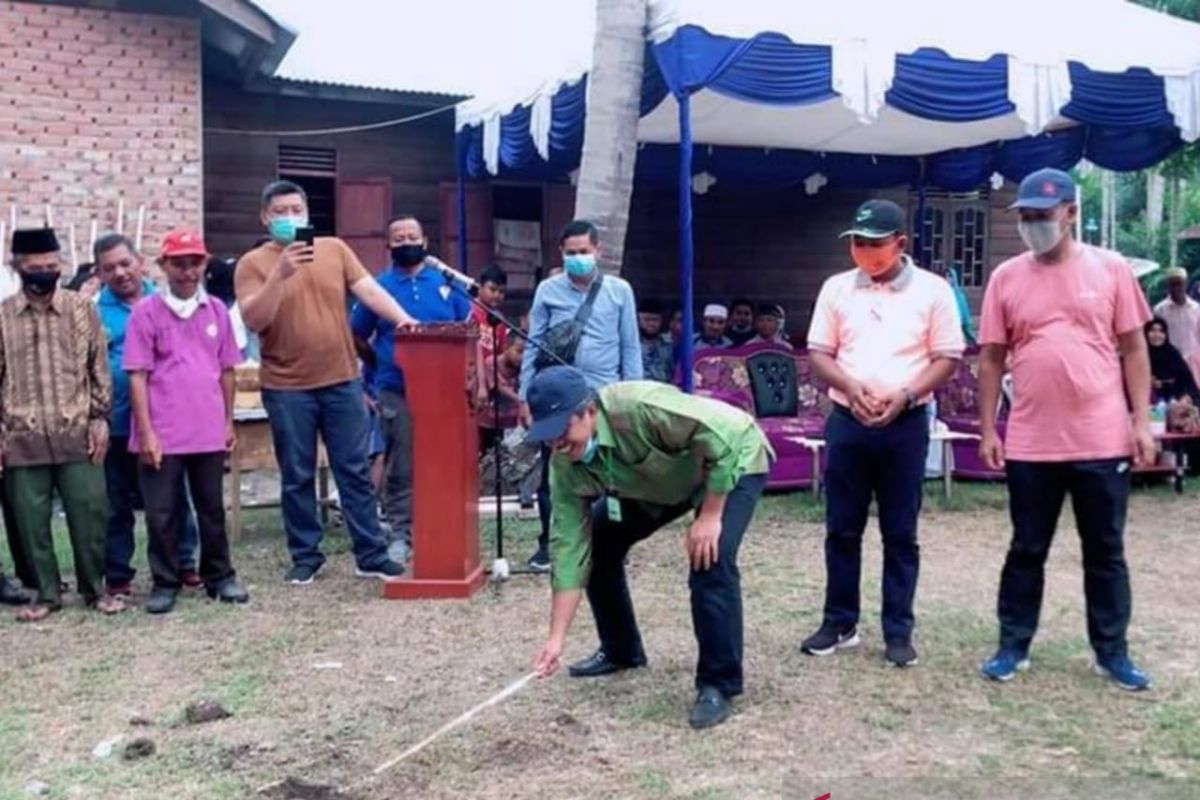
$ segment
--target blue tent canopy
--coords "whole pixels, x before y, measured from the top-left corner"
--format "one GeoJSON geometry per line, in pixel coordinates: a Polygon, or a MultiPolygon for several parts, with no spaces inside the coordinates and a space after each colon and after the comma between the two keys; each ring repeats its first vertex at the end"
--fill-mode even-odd
{"type": "MultiPolygon", "coordinates": [[[[836,4],[783,4],[766,0],[651,0],[639,130],[638,181],[679,188],[681,223],[681,272],[686,330],[691,328],[691,194],[695,177],[704,173],[715,185],[876,188],[903,185],[959,191],[973,190],[997,174],[1014,182],[1042,166],[1070,168],[1083,159],[1116,171],[1150,167],[1200,135],[1200,27],[1117,0],[1089,0],[1084,4],[1013,0],[1003,5],[916,0],[885,6],[860,0],[842,0],[836,4]],[[1081,11],[1088,16],[1088,34],[1075,36],[1081,11]]],[[[459,108],[460,169],[469,177],[562,178],[579,166],[587,106],[587,70],[561,76],[531,96],[499,103],[469,102],[459,108]]]]}

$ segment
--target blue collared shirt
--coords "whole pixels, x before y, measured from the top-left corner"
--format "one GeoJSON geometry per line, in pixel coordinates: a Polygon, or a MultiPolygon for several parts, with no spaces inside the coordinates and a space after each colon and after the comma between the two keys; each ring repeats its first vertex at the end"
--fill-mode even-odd
{"type": "MultiPolygon", "coordinates": [[[[616,276],[605,275],[576,353],[575,366],[582,371],[589,385],[595,390],[616,382],[643,379],[643,364],[634,293],[628,282],[616,276]]],[[[573,318],[586,298],[587,288],[580,288],[564,273],[543,281],[537,288],[530,313],[530,338],[541,343],[550,327],[573,318]]],[[[524,354],[520,382],[520,393],[523,398],[533,376],[537,347],[527,346],[524,354]]]]}
{"type": "MultiPolygon", "coordinates": [[[[466,321],[472,307],[469,298],[446,282],[445,278],[435,269],[424,267],[412,277],[395,268],[390,267],[380,273],[379,284],[410,316],[422,323],[466,321]]],[[[351,328],[356,337],[372,340],[377,361],[374,389],[403,393],[405,389],[404,375],[393,359],[395,326],[390,322],[382,319],[361,303],[356,303],[351,316],[351,328]]]]}
{"type": "MultiPolygon", "coordinates": [[[[108,341],[108,358],[112,387],[112,401],[110,419],[110,434],[115,437],[128,437],[131,430],[131,410],[129,376],[122,368],[121,363],[124,350],[126,328],[134,307],[116,296],[107,285],[101,290],[96,299],[97,311],[108,341]]],[[[142,279],[142,298],[155,294],[158,289],[152,280],[142,279]]]]}

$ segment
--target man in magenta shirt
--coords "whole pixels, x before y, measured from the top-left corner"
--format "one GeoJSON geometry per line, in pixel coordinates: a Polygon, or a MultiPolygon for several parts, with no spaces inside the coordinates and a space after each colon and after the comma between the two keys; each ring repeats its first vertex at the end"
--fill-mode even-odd
{"type": "Polygon", "coordinates": [[[166,290],[136,305],[128,323],[122,366],[129,373],[133,418],[129,449],[140,454],[139,474],[149,534],[148,556],[154,587],[145,607],[152,614],[172,611],[181,583],[177,541],[187,503],[182,479],[185,475],[195,504],[200,533],[200,574],[210,598],[243,604],[249,598],[231,567],[224,516],[223,479],[225,456],[234,444],[233,418],[234,368],[241,360],[228,312],[221,300],[207,295],[201,287],[208,253],[198,233],[182,230],[169,233],[163,242],[160,263],[167,278],[166,290]]]}
{"type": "Polygon", "coordinates": [[[1045,563],[1065,497],[1070,494],[1082,545],[1089,638],[1096,655],[1095,671],[1128,691],[1149,689],[1151,680],[1128,659],[1126,636],[1132,602],[1123,544],[1131,466],[1152,463],[1157,448],[1149,430],[1150,366],[1142,327],[1152,316],[1131,268],[1119,254],[1076,242],[1072,234],[1078,210],[1073,179],[1060,170],[1042,169],[1022,180],[1014,207],[1020,213],[1019,232],[1029,251],[1000,265],[991,276],[984,298],[980,337],[981,456],[992,469],[1006,469],[1014,533],[1001,578],[998,605],[1000,640],[998,652],[980,668],[984,677],[1006,682],[1029,665],[1028,655],[1041,609],[1045,563]],[[995,417],[1005,359],[1011,352],[1014,400],[1003,444],[996,432],[995,417]]]}

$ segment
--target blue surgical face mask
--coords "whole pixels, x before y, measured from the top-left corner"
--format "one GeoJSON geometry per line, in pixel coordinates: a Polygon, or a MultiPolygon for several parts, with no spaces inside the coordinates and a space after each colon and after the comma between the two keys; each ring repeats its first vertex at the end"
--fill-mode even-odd
{"type": "Polygon", "coordinates": [[[569,276],[582,278],[590,275],[595,271],[596,265],[596,258],[594,253],[564,255],[564,269],[569,276]]]}
{"type": "Polygon", "coordinates": [[[594,460],[598,450],[598,443],[597,438],[593,435],[590,439],[580,460],[580,463],[589,464],[594,460]]]}
{"type": "Polygon", "coordinates": [[[285,246],[292,244],[296,239],[297,229],[308,226],[308,216],[297,216],[285,215],[271,218],[268,222],[268,230],[271,237],[276,243],[285,246]]]}

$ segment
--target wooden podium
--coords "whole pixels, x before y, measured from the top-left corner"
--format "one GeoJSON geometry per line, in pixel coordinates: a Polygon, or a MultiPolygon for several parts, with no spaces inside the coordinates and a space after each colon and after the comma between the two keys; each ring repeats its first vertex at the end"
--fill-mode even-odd
{"type": "Polygon", "coordinates": [[[477,330],[465,324],[438,324],[397,332],[394,358],[405,374],[406,395],[413,419],[414,506],[412,559],[406,576],[383,582],[383,597],[397,599],[467,598],[486,583],[479,555],[478,514],[478,423],[470,400],[476,388],[477,330]]]}

